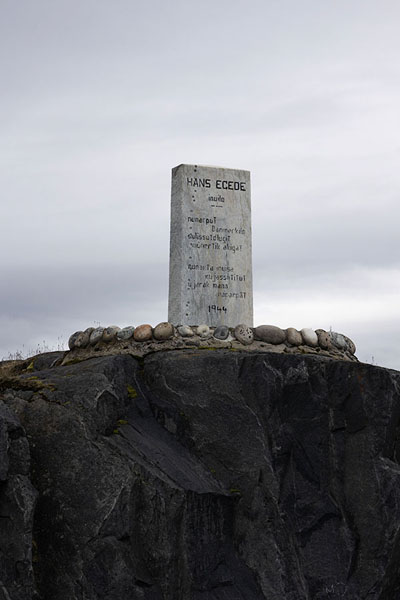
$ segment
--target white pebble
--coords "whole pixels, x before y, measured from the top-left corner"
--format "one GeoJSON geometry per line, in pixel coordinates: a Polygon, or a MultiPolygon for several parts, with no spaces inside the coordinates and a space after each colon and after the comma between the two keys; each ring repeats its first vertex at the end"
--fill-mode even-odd
{"type": "Polygon", "coordinates": [[[205,324],[201,325],[199,325],[196,330],[197,335],[204,339],[206,339],[210,337],[211,336],[211,332],[209,326],[205,324]]]}
{"type": "Polygon", "coordinates": [[[313,347],[317,347],[318,345],[318,336],[314,330],[310,328],[302,328],[300,332],[302,336],[303,340],[304,343],[309,346],[313,347]]]}

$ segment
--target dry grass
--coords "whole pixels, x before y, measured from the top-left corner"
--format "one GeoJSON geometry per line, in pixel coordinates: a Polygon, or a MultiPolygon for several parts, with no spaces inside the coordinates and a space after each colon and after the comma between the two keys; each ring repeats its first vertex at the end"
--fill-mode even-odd
{"type": "Polygon", "coordinates": [[[14,362],[23,361],[29,357],[32,357],[41,354],[57,351],[64,351],[68,349],[66,343],[62,337],[58,337],[57,344],[51,346],[47,344],[45,340],[37,344],[36,348],[25,348],[24,344],[21,349],[17,350],[14,352],[9,352],[7,356],[3,356],[2,361],[5,363],[10,362],[14,362]]]}
{"type": "Polygon", "coordinates": [[[45,386],[41,381],[34,377],[30,378],[21,378],[20,375],[24,373],[29,373],[32,362],[31,358],[26,360],[8,360],[0,362],[0,393],[1,393],[8,389],[31,390],[37,391],[41,389],[45,386]]]}

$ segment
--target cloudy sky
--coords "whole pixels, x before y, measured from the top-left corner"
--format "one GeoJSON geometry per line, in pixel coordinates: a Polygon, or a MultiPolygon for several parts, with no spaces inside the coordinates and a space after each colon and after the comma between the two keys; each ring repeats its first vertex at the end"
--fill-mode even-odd
{"type": "Polygon", "coordinates": [[[255,324],[334,329],[355,339],[359,359],[400,370],[400,255],[399,251],[400,193],[400,5],[398,0],[204,0],[200,2],[177,0],[0,0],[0,225],[0,358],[20,350],[27,352],[41,344],[56,349],[73,331],[94,325],[156,323],[167,319],[170,192],[171,168],[181,163],[220,165],[251,170],[252,202],[255,324]]]}

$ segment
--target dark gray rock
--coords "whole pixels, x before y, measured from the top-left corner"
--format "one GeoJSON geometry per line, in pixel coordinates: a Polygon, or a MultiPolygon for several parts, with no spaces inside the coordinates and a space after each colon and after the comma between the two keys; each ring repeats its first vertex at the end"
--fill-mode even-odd
{"type": "Polygon", "coordinates": [[[217,326],[214,331],[213,335],[215,339],[223,340],[227,339],[229,335],[229,329],[227,326],[221,325],[223,326],[217,326]]]}
{"type": "MultiPolygon", "coordinates": [[[[40,493],[34,520],[35,576],[42,600],[368,600],[393,600],[400,597],[400,374],[374,366],[308,356],[198,349],[155,353],[138,362],[128,355],[96,358],[72,365],[27,373],[22,378],[37,377],[43,387],[29,395],[15,390],[4,394],[5,403],[17,414],[31,442],[32,481],[40,493]]],[[[4,442],[0,447],[5,476],[9,473],[4,442]]],[[[32,596],[9,595],[14,600],[27,600],[32,596]]],[[[29,472],[22,460],[17,472],[29,472]]]]}
{"type": "Polygon", "coordinates": [[[32,566],[32,551],[34,544],[32,537],[33,517],[37,494],[29,479],[30,460],[29,445],[22,427],[14,413],[0,399],[0,598],[6,600],[30,600],[36,597],[36,592],[32,566]]]}
{"type": "Polygon", "coordinates": [[[66,352],[62,351],[54,351],[36,355],[27,359],[23,362],[21,366],[28,370],[37,371],[48,369],[57,365],[62,359],[65,356],[66,352]]]}

